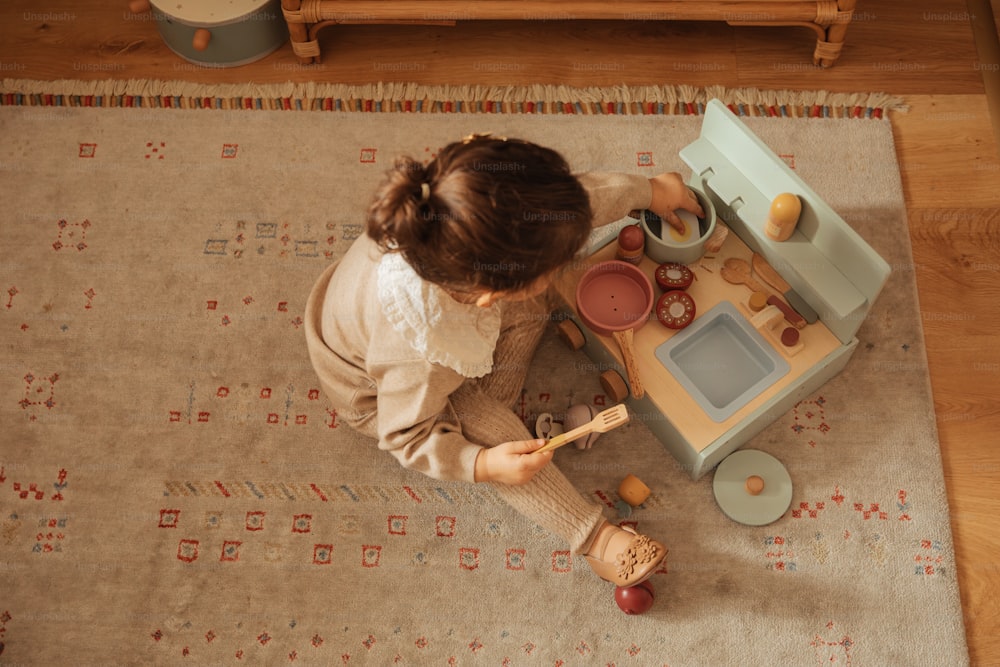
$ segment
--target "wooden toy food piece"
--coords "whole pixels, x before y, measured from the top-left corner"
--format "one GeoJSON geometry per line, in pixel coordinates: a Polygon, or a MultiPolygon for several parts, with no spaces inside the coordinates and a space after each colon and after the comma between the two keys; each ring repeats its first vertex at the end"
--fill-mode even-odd
{"type": "Polygon", "coordinates": [[[810,324],[818,321],[818,315],[815,311],[781,276],[760,254],[754,253],[752,259],[752,269],[769,286],[781,294],[789,304],[793,308],[810,324]]]}
{"type": "Polygon", "coordinates": [[[791,193],[781,193],[772,201],[765,226],[765,234],[770,238],[777,241],[785,241],[793,234],[801,213],[801,201],[797,196],[791,193]]]}
{"type": "Polygon", "coordinates": [[[768,304],[759,312],[753,315],[750,322],[756,329],[769,338],[776,347],[780,345],[784,354],[788,356],[794,356],[804,349],[804,345],[800,339],[799,330],[786,325],[785,316],[778,307],[768,304]]]}
{"type": "Polygon", "coordinates": [[[704,248],[706,252],[715,253],[721,249],[730,232],[729,228],[720,221],[716,221],[716,227],[711,236],[706,240],[704,248]]]}
{"type": "Polygon", "coordinates": [[[782,301],[779,297],[773,295],[768,298],[767,303],[775,306],[781,310],[786,320],[792,325],[798,329],[802,329],[806,326],[806,322],[803,317],[782,301]]]}
{"type": "Polygon", "coordinates": [[[616,252],[616,259],[629,262],[633,264],[639,264],[643,256],[645,243],[645,236],[640,226],[636,224],[632,224],[622,228],[617,237],[618,248],[616,252]]]}
{"type": "Polygon", "coordinates": [[[655,597],[654,589],[651,583],[647,580],[633,586],[625,587],[616,587],[614,595],[616,603],[621,610],[629,615],[637,615],[642,614],[649,610],[653,605],[655,597]]]}
{"type": "Polygon", "coordinates": [[[768,293],[756,291],[752,293],[748,301],[749,308],[754,312],[758,312],[768,305],[767,301],[769,297],[768,293]]]}
{"type": "Polygon", "coordinates": [[[651,494],[650,488],[638,478],[634,475],[630,473],[621,482],[618,489],[618,495],[630,505],[635,508],[645,502],[651,494]]]}
{"type": "Polygon", "coordinates": [[[800,335],[798,329],[791,327],[787,327],[782,332],[780,337],[781,343],[787,347],[794,347],[800,341],[800,335]]]}
{"type": "Polygon", "coordinates": [[[659,265],[654,274],[655,281],[659,287],[665,291],[687,289],[692,283],[694,279],[694,274],[688,267],[682,264],[674,263],[665,263],[659,265]]]}
{"type": "Polygon", "coordinates": [[[682,329],[689,325],[694,320],[696,312],[695,302],[688,293],[681,290],[673,290],[663,294],[658,300],[655,311],[658,320],[666,327],[672,329],[682,329]]]}

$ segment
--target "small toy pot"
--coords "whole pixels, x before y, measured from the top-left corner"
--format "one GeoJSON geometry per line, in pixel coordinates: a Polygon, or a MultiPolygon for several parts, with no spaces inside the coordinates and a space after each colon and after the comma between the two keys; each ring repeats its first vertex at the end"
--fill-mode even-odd
{"type": "MultiPolygon", "coordinates": [[[[689,239],[677,241],[670,232],[669,225],[653,212],[646,210],[640,212],[640,224],[645,235],[645,254],[659,264],[667,263],[690,264],[697,262],[705,253],[705,244],[715,231],[716,223],[716,211],[709,197],[695,188],[690,188],[695,194],[705,213],[705,218],[697,218],[697,230],[693,230],[689,239]]],[[[696,218],[691,216],[692,221],[696,218]]]]}

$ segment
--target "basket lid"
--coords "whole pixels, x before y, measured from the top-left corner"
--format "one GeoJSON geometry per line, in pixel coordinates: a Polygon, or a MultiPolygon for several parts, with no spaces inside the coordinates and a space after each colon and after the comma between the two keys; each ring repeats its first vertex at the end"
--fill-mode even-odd
{"type": "Polygon", "coordinates": [[[154,11],[195,27],[209,27],[223,25],[240,21],[251,15],[260,11],[268,5],[273,4],[275,14],[280,13],[280,4],[275,0],[151,0],[154,11]]]}

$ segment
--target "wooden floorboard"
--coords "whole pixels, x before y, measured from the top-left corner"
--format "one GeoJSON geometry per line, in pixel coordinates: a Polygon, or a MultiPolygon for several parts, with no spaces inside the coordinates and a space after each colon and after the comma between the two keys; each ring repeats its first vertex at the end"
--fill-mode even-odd
{"type": "Polygon", "coordinates": [[[974,21],[984,16],[984,0],[860,0],[840,62],[825,71],[811,65],[814,35],[803,28],[745,27],[689,22],[546,21],[461,23],[455,26],[337,26],[319,32],[323,58],[318,65],[300,66],[288,45],[255,64],[231,69],[202,68],[179,59],[163,44],[152,21],[128,11],[124,1],[80,0],[53,10],[25,0],[7,0],[0,12],[0,75],[6,78],[61,79],[147,78],[215,83],[322,81],[355,84],[383,81],[412,81],[417,83],[514,85],[557,83],[574,86],[672,84],[850,92],[883,91],[903,97],[910,111],[891,115],[907,207],[911,241],[955,541],[957,567],[972,664],[1000,665],[1000,448],[996,446],[1000,423],[1000,314],[1000,157],[993,131],[1000,105],[983,77],[1000,73],[995,51],[980,52],[986,30],[973,32],[974,21]]]}

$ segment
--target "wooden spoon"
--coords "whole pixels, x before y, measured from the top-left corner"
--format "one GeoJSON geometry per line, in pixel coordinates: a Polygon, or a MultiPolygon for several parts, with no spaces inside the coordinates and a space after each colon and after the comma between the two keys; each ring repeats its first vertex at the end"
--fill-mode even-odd
{"type": "Polygon", "coordinates": [[[751,266],[747,261],[737,258],[729,258],[725,260],[721,273],[723,279],[732,284],[743,284],[749,287],[752,291],[768,293],[768,290],[753,278],[751,274],[751,266]]]}
{"type": "Polygon", "coordinates": [[[818,314],[811,307],[781,276],[760,254],[754,253],[752,260],[752,268],[762,280],[781,294],[791,306],[810,324],[818,320],[818,314]]]}

